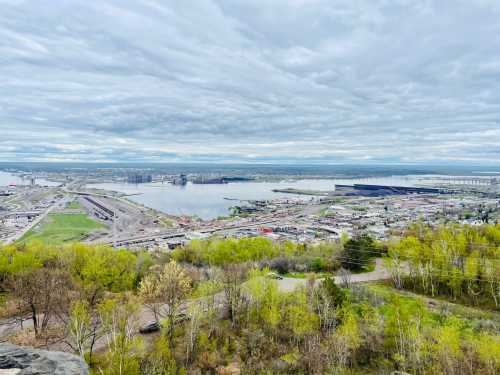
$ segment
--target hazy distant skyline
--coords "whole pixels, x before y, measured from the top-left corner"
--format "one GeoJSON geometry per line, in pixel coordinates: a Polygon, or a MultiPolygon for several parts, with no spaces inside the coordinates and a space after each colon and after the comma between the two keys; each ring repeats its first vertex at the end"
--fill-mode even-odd
{"type": "Polygon", "coordinates": [[[357,0],[250,0],[242,1],[208,0],[185,1],[147,0],[31,0],[0,0],[0,161],[283,162],[360,162],[437,162],[500,163],[500,2],[495,0],[357,0]]]}

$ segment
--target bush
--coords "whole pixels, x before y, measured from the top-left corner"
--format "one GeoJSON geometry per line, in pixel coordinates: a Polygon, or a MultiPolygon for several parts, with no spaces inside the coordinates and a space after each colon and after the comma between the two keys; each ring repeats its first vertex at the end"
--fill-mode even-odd
{"type": "Polygon", "coordinates": [[[319,272],[323,271],[327,268],[327,264],[325,260],[319,257],[315,257],[317,258],[312,259],[310,263],[310,270],[314,272],[319,272]]]}
{"type": "Polygon", "coordinates": [[[281,274],[284,274],[293,271],[295,267],[295,263],[294,259],[285,257],[279,257],[277,258],[271,259],[271,260],[267,262],[270,269],[272,269],[281,274]]]}

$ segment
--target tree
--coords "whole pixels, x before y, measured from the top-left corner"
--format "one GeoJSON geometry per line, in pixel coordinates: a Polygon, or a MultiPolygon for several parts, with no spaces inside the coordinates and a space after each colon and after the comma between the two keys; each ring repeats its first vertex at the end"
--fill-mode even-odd
{"type": "Polygon", "coordinates": [[[236,326],[237,314],[242,301],[242,293],[241,286],[242,282],[246,280],[248,271],[248,267],[241,264],[230,264],[223,267],[222,271],[219,275],[220,283],[222,284],[223,288],[227,312],[233,328],[236,326]]]}
{"type": "Polygon", "coordinates": [[[491,335],[486,333],[481,333],[473,342],[473,346],[476,351],[481,362],[483,362],[487,370],[489,371],[488,374],[498,374],[500,371],[500,337],[491,335]]]}
{"type": "Polygon", "coordinates": [[[326,277],[317,288],[313,289],[313,306],[320,319],[320,327],[323,332],[330,332],[334,327],[338,320],[338,315],[337,311],[343,306],[347,299],[347,293],[336,285],[333,278],[326,277]]]}
{"type": "Polygon", "coordinates": [[[403,257],[404,255],[404,249],[401,249],[401,242],[395,246],[390,246],[388,252],[388,257],[384,259],[384,262],[391,275],[391,278],[395,287],[399,289],[403,288],[403,278],[405,269],[405,265],[403,257]]]}
{"type": "Polygon", "coordinates": [[[335,364],[336,370],[342,371],[347,365],[350,359],[352,359],[354,352],[361,345],[361,341],[359,327],[357,319],[353,312],[348,310],[344,310],[343,319],[342,324],[337,329],[335,333],[330,337],[329,341],[331,349],[331,356],[333,357],[330,362],[335,364]]]}
{"type": "Polygon", "coordinates": [[[100,369],[103,374],[108,375],[139,375],[140,371],[140,359],[142,355],[142,340],[134,334],[137,332],[137,319],[138,305],[131,296],[125,295],[119,297],[105,300],[99,304],[98,310],[103,329],[103,334],[107,347],[107,351],[104,356],[105,360],[105,365],[100,369]]]}
{"type": "MultiPolygon", "coordinates": [[[[30,311],[35,334],[38,338],[45,333],[50,323],[57,321],[65,325],[75,324],[83,329],[81,317],[83,305],[91,318],[93,335],[90,346],[91,354],[98,323],[96,307],[106,292],[120,292],[132,289],[136,275],[135,254],[125,250],[115,250],[108,247],[74,244],[62,247],[55,247],[34,242],[24,245],[14,245],[3,248],[0,252],[0,286],[11,293],[19,302],[19,311],[30,311]],[[83,303],[76,310],[72,311],[71,300],[77,300],[83,303]],[[72,317],[78,321],[71,321],[72,317]]],[[[82,337],[77,333],[78,338],[72,336],[70,345],[76,345],[75,349],[79,352],[83,349],[82,337]]],[[[71,329],[65,331],[70,334],[71,329]]]]}
{"type": "Polygon", "coordinates": [[[119,292],[130,290],[134,285],[136,278],[136,256],[128,250],[115,250],[105,246],[92,246],[81,244],[73,244],[68,250],[66,254],[68,261],[71,274],[75,283],[78,287],[82,298],[87,300],[90,306],[93,307],[98,304],[106,291],[119,292]]]}
{"type": "Polygon", "coordinates": [[[69,335],[71,340],[70,346],[84,359],[92,333],[92,318],[87,303],[83,301],[77,301],[73,303],[70,314],[70,318],[68,326],[69,335]]]}
{"type": "Polygon", "coordinates": [[[425,347],[425,341],[423,337],[423,327],[427,317],[427,312],[421,303],[412,301],[404,300],[396,296],[394,296],[387,308],[385,315],[386,322],[385,327],[385,331],[386,345],[395,351],[392,356],[400,368],[404,370],[408,368],[418,369],[424,365],[424,358],[423,354],[425,347]]]}
{"type": "Polygon", "coordinates": [[[445,324],[434,329],[432,333],[433,343],[431,346],[431,353],[434,358],[434,362],[439,369],[441,373],[448,373],[452,374],[461,372],[460,367],[460,361],[463,357],[463,353],[461,349],[461,343],[462,339],[460,331],[461,331],[463,325],[461,321],[455,318],[450,318],[445,321],[445,324]]]}
{"type": "Polygon", "coordinates": [[[84,300],[77,300],[72,303],[67,324],[66,322],[68,336],[66,340],[66,343],[92,366],[93,362],[93,353],[95,344],[102,334],[102,326],[101,318],[98,311],[98,306],[93,308],[84,300]]]}
{"type": "Polygon", "coordinates": [[[176,319],[178,315],[181,304],[191,291],[191,279],[187,276],[182,267],[173,260],[164,266],[159,274],[150,274],[142,281],[140,286],[141,296],[146,300],[148,304],[154,311],[155,316],[161,316],[166,318],[167,332],[168,341],[172,348],[174,330],[176,319]]]}
{"type": "Polygon", "coordinates": [[[370,258],[376,255],[376,247],[373,240],[370,236],[366,235],[362,235],[355,238],[350,239],[345,243],[341,261],[342,267],[352,270],[361,270],[367,265],[370,258]]]}
{"type": "Polygon", "coordinates": [[[485,262],[484,273],[485,281],[487,282],[488,290],[487,288],[489,294],[493,300],[497,309],[500,305],[500,259],[493,259],[485,262]]]}
{"type": "Polygon", "coordinates": [[[319,328],[319,319],[312,309],[308,302],[306,292],[303,288],[302,290],[297,290],[288,295],[287,303],[285,307],[284,315],[286,327],[293,333],[294,339],[297,342],[302,339],[307,335],[314,333],[319,328]]]}
{"type": "Polygon", "coordinates": [[[341,284],[343,288],[350,288],[351,284],[351,278],[352,276],[350,271],[346,269],[342,268],[341,267],[337,274],[340,276],[341,280],[341,284]]]}
{"type": "Polygon", "coordinates": [[[28,308],[31,314],[34,330],[37,337],[43,336],[51,319],[58,315],[64,315],[67,311],[70,299],[69,294],[71,283],[70,277],[66,271],[50,266],[33,269],[27,269],[9,277],[7,282],[8,288],[12,295],[20,300],[24,306],[28,308]]]}
{"type": "Polygon", "coordinates": [[[467,298],[477,303],[481,302],[491,304],[498,308],[500,304],[500,267],[498,247],[498,242],[496,238],[497,226],[487,225],[476,227],[467,226],[449,225],[433,228],[420,225],[410,227],[403,239],[390,247],[388,264],[396,286],[401,287],[409,286],[418,291],[434,295],[438,294],[451,296],[455,300],[467,298]]]}
{"type": "Polygon", "coordinates": [[[145,307],[149,309],[153,314],[155,320],[158,324],[161,312],[161,308],[163,304],[162,292],[162,288],[160,284],[160,276],[159,272],[153,272],[145,277],[141,282],[139,286],[139,294],[145,307]]]}
{"type": "Polygon", "coordinates": [[[176,375],[182,373],[177,371],[176,363],[171,351],[166,337],[162,335],[157,338],[154,342],[152,350],[148,350],[147,356],[143,359],[141,367],[141,374],[148,375],[176,375]]]}
{"type": "Polygon", "coordinates": [[[199,303],[193,303],[188,309],[189,324],[187,333],[186,354],[186,361],[190,362],[195,355],[196,351],[196,344],[200,328],[201,319],[203,311],[199,303]]]}
{"type": "Polygon", "coordinates": [[[262,276],[269,272],[268,270],[258,271],[252,269],[250,279],[245,285],[244,290],[244,294],[248,296],[251,306],[250,314],[257,325],[266,328],[271,332],[274,333],[282,318],[281,311],[281,304],[283,297],[278,288],[276,281],[262,276]]]}

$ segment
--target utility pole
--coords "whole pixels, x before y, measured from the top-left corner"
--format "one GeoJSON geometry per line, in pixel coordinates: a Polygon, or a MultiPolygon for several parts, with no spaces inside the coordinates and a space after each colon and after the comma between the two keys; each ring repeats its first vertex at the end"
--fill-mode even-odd
{"type": "Polygon", "coordinates": [[[116,212],[117,211],[113,210],[113,247],[116,247],[117,242],[116,231],[116,212]]]}

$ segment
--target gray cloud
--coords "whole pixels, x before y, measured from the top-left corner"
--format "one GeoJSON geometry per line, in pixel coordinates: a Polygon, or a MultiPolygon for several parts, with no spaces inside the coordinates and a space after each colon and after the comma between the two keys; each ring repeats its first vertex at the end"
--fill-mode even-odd
{"type": "Polygon", "coordinates": [[[183,1],[165,0],[0,0],[0,160],[179,161],[305,161],[309,162],[376,161],[410,162],[433,161],[500,162],[500,38],[500,4],[494,0],[359,0],[244,0],[236,1],[214,0],[183,1]]]}

